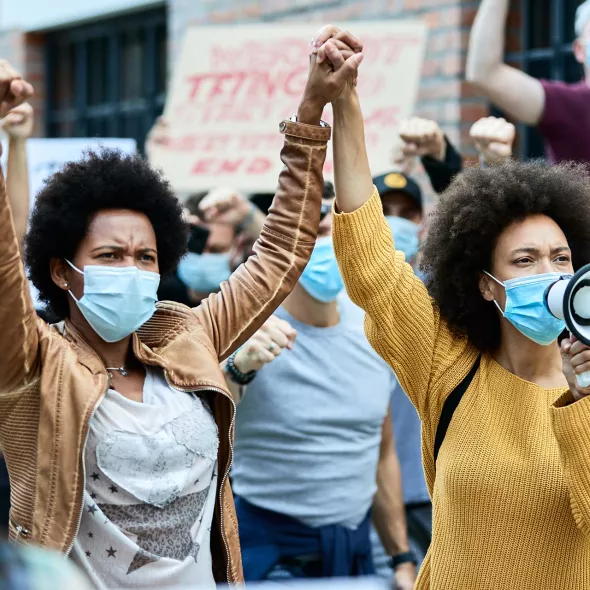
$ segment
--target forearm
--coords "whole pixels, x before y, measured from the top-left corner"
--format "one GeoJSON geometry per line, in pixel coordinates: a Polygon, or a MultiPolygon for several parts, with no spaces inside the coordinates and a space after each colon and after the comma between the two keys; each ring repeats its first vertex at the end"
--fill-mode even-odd
{"type": "MultiPolygon", "coordinates": [[[[319,224],[323,181],[322,173],[330,130],[308,124],[286,123],[282,127],[286,137],[281,156],[285,166],[279,177],[279,183],[274,200],[254,248],[254,255],[234,272],[227,283],[222,283],[220,292],[203,301],[196,311],[204,328],[210,336],[220,359],[225,358],[250,338],[264,323],[294,287],[312,252],[319,224]]],[[[304,119],[311,120],[311,114],[304,119]]]]}
{"type": "Polygon", "coordinates": [[[33,307],[15,230],[9,201],[6,192],[4,179],[0,170],[0,348],[3,352],[0,356],[0,395],[11,391],[22,385],[34,370],[38,347],[37,320],[33,307]]]}
{"type": "Polygon", "coordinates": [[[477,83],[486,79],[498,68],[504,64],[505,29],[509,0],[482,0],[481,4],[472,28],[469,45],[466,68],[466,77],[468,81],[477,83]]]}
{"type": "Polygon", "coordinates": [[[11,138],[9,142],[7,165],[7,170],[6,189],[12,212],[13,221],[18,243],[22,253],[22,245],[27,228],[29,213],[29,186],[27,156],[26,145],[26,139],[20,138],[11,138]]]}
{"type": "Polygon", "coordinates": [[[429,177],[432,186],[435,191],[440,194],[446,190],[454,178],[462,169],[462,160],[460,155],[451,143],[445,137],[446,145],[445,161],[440,161],[431,157],[422,157],[422,163],[425,170],[429,177]]]}
{"type": "Polygon", "coordinates": [[[377,531],[387,554],[391,556],[409,551],[409,547],[402,487],[400,465],[394,450],[379,461],[377,476],[377,482],[378,490],[373,501],[373,520],[377,531]]]}
{"type": "Polygon", "coordinates": [[[372,177],[366,149],[364,130],[364,124],[358,96],[354,92],[348,100],[334,104],[334,117],[333,140],[336,203],[339,211],[348,213],[357,210],[369,200],[373,192],[372,177]]]}
{"type": "Polygon", "coordinates": [[[553,430],[559,448],[559,452],[563,472],[570,496],[570,501],[574,520],[579,528],[585,535],[590,535],[590,458],[587,451],[590,438],[590,397],[576,401],[572,393],[568,391],[557,399],[550,410],[553,430]]]}
{"type": "Polygon", "coordinates": [[[235,403],[238,404],[241,400],[245,391],[245,386],[241,386],[235,383],[229,376],[226,371],[227,359],[220,364],[220,368],[222,369],[227,387],[233,398],[235,403]]]}

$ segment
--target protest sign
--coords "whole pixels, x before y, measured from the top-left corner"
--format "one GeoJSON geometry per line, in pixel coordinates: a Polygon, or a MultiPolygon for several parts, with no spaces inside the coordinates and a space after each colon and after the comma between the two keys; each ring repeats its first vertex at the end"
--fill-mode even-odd
{"type": "MultiPolygon", "coordinates": [[[[280,166],[279,153],[283,139],[278,130],[280,121],[295,114],[306,83],[311,39],[319,27],[310,24],[272,24],[194,27],[188,30],[177,62],[165,110],[167,134],[151,152],[152,163],[161,168],[177,192],[185,193],[209,189],[220,184],[230,185],[248,192],[274,191],[280,166]]],[[[412,114],[417,92],[425,47],[426,27],[421,21],[356,22],[341,24],[363,40],[365,57],[359,75],[358,89],[366,125],[366,137],[372,171],[376,174],[390,169],[397,126],[402,119],[412,114]]],[[[324,172],[331,177],[333,164],[329,153],[324,172]]],[[[331,112],[327,107],[323,118],[331,123],[331,112]]]]}
{"type": "MultiPolygon", "coordinates": [[[[27,154],[29,174],[29,186],[31,205],[33,207],[36,194],[42,187],[45,180],[69,161],[76,161],[82,158],[85,151],[90,149],[95,150],[101,147],[120,149],[123,153],[132,154],[136,152],[136,143],[134,139],[119,138],[32,138],[27,141],[27,154]]],[[[3,169],[6,170],[6,161],[8,150],[8,142],[3,140],[2,162],[3,169]]]]}

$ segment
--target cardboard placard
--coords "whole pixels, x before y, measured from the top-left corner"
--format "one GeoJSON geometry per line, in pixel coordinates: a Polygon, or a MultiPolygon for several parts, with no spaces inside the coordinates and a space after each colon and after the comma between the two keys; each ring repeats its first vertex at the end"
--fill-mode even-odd
{"type": "MultiPolygon", "coordinates": [[[[210,189],[220,185],[229,185],[247,192],[274,192],[281,165],[279,154],[284,139],[278,131],[280,121],[295,114],[306,84],[311,39],[320,27],[311,24],[277,24],[194,27],[187,31],[175,70],[165,110],[167,129],[165,137],[151,151],[152,162],[163,170],[177,192],[186,193],[210,189]]],[[[360,68],[358,89],[366,125],[366,138],[373,174],[384,172],[392,167],[392,149],[397,137],[396,129],[402,119],[412,114],[419,84],[426,39],[426,26],[421,21],[381,21],[341,23],[363,41],[365,58],[360,68]]],[[[332,174],[332,158],[329,152],[324,172],[329,178],[332,174]]],[[[331,109],[327,106],[323,119],[331,123],[331,109]]]]}

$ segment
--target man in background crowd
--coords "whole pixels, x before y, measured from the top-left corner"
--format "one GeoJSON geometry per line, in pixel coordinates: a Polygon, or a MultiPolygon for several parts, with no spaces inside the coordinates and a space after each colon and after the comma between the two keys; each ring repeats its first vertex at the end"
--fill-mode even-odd
{"type": "Polygon", "coordinates": [[[232,473],[246,580],[361,575],[374,573],[369,532],[371,516],[389,554],[394,558],[395,578],[399,590],[413,589],[416,575],[415,558],[408,550],[399,467],[394,448],[390,406],[394,375],[370,347],[363,332],[363,313],[345,295],[332,245],[331,226],[332,185],[326,183],[318,241],[301,279],[276,315],[241,349],[228,360],[225,368],[230,387],[239,403],[236,424],[234,469],[232,473]]]}
{"type": "Polygon", "coordinates": [[[210,294],[218,291],[220,283],[227,280],[230,275],[244,259],[243,251],[247,244],[252,244],[257,239],[264,221],[264,214],[242,194],[230,188],[220,187],[208,193],[190,196],[185,202],[185,212],[190,228],[187,254],[183,257],[174,273],[168,277],[163,277],[158,294],[160,300],[172,300],[194,307],[210,294]]]}
{"type": "Polygon", "coordinates": [[[485,94],[491,102],[519,122],[538,127],[544,137],[549,162],[567,161],[590,162],[590,75],[590,0],[583,2],[576,11],[574,55],[583,70],[584,79],[577,84],[567,84],[560,81],[540,80],[504,63],[505,39],[505,29],[509,0],[482,0],[472,31],[467,60],[467,79],[485,94]]]}

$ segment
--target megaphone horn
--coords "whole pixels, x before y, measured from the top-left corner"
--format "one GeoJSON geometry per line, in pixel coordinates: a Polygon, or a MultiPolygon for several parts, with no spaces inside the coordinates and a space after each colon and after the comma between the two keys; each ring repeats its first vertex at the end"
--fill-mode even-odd
{"type": "MultiPolygon", "coordinates": [[[[577,271],[573,277],[565,277],[552,284],[547,290],[545,297],[546,306],[555,317],[564,320],[568,329],[575,337],[586,345],[590,347],[590,263],[577,271]]],[[[576,377],[578,385],[582,388],[590,387],[590,371],[576,377]]]]}

